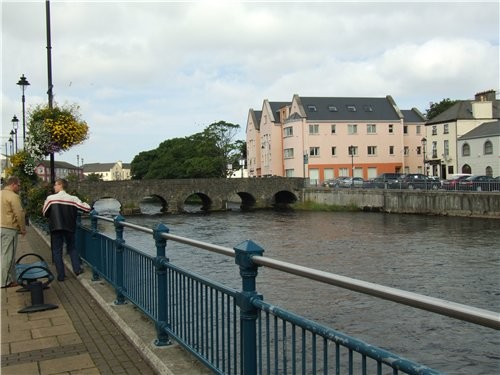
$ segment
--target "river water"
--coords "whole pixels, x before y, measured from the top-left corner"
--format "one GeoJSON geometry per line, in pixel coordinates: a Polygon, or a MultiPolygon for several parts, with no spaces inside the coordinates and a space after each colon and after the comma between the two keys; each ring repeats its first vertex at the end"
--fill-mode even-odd
{"type": "MultiPolygon", "coordinates": [[[[161,222],[169,227],[170,233],[232,248],[250,238],[263,247],[265,256],[345,276],[498,312],[500,307],[500,222],[496,220],[373,213],[280,212],[268,211],[246,212],[233,211],[216,213],[157,216],[144,215],[127,217],[126,221],[151,228],[161,222]]],[[[260,267],[257,282],[258,292],[263,294],[265,300],[352,336],[438,370],[452,374],[500,374],[500,335],[498,331],[353,292],[260,267]]],[[[167,255],[173,263],[236,288],[240,289],[239,271],[233,259],[172,242],[167,244],[167,255]]],[[[155,250],[152,237],[125,229],[125,241],[153,255],[155,250]]],[[[101,229],[112,233],[112,225],[103,225],[101,229]]]]}

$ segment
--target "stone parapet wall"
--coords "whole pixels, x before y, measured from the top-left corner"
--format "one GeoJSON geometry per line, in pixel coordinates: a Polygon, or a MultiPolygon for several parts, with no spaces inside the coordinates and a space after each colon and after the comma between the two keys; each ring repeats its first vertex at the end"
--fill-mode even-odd
{"type": "Polygon", "coordinates": [[[440,215],[500,218],[500,192],[463,192],[429,191],[362,189],[304,189],[304,200],[330,205],[341,206],[354,206],[367,211],[378,211],[394,213],[406,213],[440,215]]]}

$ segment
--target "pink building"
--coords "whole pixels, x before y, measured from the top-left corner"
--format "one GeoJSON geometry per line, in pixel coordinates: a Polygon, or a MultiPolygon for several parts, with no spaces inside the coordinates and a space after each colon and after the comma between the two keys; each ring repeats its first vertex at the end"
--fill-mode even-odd
{"type": "Polygon", "coordinates": [[[422,140],[425,136],[425,117],[416,109],[401,111],[390,96],[379,98],[327,97],[302,97],[294,95],[291,102],[271,102],[265,99],[261,111],[249,110],[246,133],[249,177],[281,176],[290,177],[306,177],[314,184],[320,184],[325,180],[340,176],[357,176],[368,179],[387,172],[412,173],[424,173],[422,140]]]}

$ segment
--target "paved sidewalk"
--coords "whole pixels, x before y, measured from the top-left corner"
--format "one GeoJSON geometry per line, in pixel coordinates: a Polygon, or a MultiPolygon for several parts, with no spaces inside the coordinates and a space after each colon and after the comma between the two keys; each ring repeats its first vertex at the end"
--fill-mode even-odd
{"type": "MultiPolygon", "coordinates": [[[[113,305],[114,291],[103,281],[90,281],[91,272],[87,267],[84,273],[77,277],[68,270],[65,282],[52,281],[49,289],[44,290],[44,303],[58,305],[57,309],[28,313],[18,313],[19,310],[32,304],[30,292],[24,293],[15,292],[19,287],[1,289],[1,374],[31,375],[62,374],[165,374],[170,375],[207,374],[211,373],[178,345],[159,348],[154,346],[155,333],[154,326],[143,314],[129,304],[119,306],[113,305]]],[[[55,275],[55,269],[51,263],[50,249],[47,243],[48,238],[30,225],[27,235],[20,238],[16,259],[27,253],[36,253],[46,259],[55,275]]]]}

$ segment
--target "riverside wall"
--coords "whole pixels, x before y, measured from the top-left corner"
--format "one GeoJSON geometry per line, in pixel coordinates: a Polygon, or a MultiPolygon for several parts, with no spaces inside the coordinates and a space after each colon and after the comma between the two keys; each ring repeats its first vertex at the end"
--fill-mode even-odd
{"type": "Polygon", "coordinates": [[[472,192],[401,190],[352,189],[306,188],[303,193],[303,200],[315,202],[321,204],[344,207],[356,207],[365,211],[418,214],[452,216],[496,218],[500,220],[500,192],[472,192]]]}

